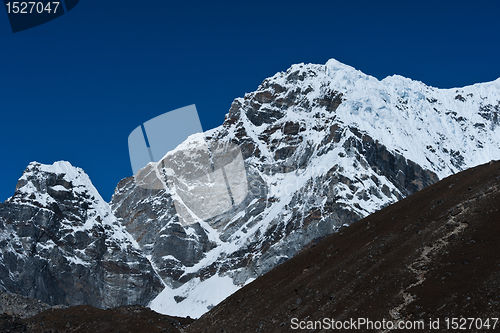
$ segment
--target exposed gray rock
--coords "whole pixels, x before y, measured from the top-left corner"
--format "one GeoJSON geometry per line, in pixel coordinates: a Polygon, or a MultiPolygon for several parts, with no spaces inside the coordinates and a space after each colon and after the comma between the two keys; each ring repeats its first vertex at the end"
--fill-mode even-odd
{"type": "Polygon", "coordinates": [[[163,287],[161,281],[133,238],[123,229],[111,212],[109,207],[99,195],[84,172],[66,162],[58,162],[51,166],[31,163],[19,181],[15,195],[0,205],[0,289],[38,299],[50,305],[70,305],[87,304],[102,308],[133,304],[147,304],[163,287]]]}
{"type": "MultiPolygon", "coordinates": [[[[15,316],[22,318],[28,318],[33,316],[43,311],[47,310],[51,308],[51,306],[39,300],[17,294],[6,292],[0,291],[0,313],[4,313],[8,315],[15,316]]],[[[57,306],[60,307],[65,307],[63,306],[57,306]]]]}

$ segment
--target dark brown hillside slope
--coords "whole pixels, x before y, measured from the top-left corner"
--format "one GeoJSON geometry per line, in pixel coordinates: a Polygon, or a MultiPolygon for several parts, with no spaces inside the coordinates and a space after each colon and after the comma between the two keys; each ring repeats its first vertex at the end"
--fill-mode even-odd
{"type": "MultiPolygon", "coordinates": [[[[445,317],[467,317],[480,318],[486,323],[487,318],[500,318],[500,162],[496,161],[453,175],[355,223],[299,254],[238,291],[188,327],[188,332],[291,332],[293,317],[307,325],[307,321],[319,321],[329,317],[338,320],[365,318],[375,321],[404,319],[425,321],[425,331],[474,332],[478,329],[446,330],[445,317]],[[440,319],[440,330],[429,330],[429,321],[440,319]]],[[[362,326],[348,332],[373,331],[362,326]]],[[[495,328],[483,331],[500,331],[500,322],[495,328]]],[[[321,331],[318,327],[307,331],[321,331]]]]}
{"type": "Polygon", "coordinates": [[[50,309],[40,313],[30,318],[22,320],[11,319],[11,322],[4,319],[1,323],[12,332],[49,333],[136,333],[168,333],[183,332],[182,328],[194,320],[187,318],[181,318],[162,315],[142,306],[134,305],[118,307],[105,310],[86,305],[69,307],[65,309],[50,309]]]}

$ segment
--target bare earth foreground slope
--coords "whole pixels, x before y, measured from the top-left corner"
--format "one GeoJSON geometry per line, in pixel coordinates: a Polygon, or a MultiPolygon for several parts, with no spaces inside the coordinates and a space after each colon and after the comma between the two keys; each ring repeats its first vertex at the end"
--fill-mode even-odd
{"type": "MultiPolygon", "coordinates": [[[[445,317],[499,318],[500,312],[500,161],[482,165],[451,176],[357,222],[304,251],[238,291],[202,317],[189,327],[189,332],[285,332],[302,322],[303,328],[310,321],[322,321],[324,317],[339,320],[366,318],[373,321],[392,320],[423,320],[427,331],[430,322],[440,319],[440,329],[446,331],[445,317]]],[[[361,326],[356,331],[366,331],[361,326]]]]}

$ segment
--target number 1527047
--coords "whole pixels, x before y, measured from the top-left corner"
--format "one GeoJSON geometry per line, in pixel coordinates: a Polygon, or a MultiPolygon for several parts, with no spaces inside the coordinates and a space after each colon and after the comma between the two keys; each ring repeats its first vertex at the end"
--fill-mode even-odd
{"type": "Polygon", "coordinates": [[[60,2],[48,2],[47,3],[41,2],[9,2],[5,3],[7,10],[8,14],[35,14],[50,13],[55,14],[59,8],[60,2]]]}

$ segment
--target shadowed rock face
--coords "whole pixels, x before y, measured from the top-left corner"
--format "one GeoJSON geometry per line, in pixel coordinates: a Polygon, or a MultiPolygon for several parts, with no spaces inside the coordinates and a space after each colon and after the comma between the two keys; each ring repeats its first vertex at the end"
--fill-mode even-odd
{"type": "Polygon", "coordinates": [[[151,260],[156,264],[157,271],[164,280],[179,286],[178,280],[184,272],[177,266],[179,261],[187,266],[191,266],[202,259],[205,253],[216,246],[210,241],[205,231],[198,224],[194,224],[190,227],[195,230],[195,234],[191,233],[188,234],[179,221],[175,211],[174,203],[168,191],[162,190],[147,189],[136,186],[133,176],[120,181],[113,196],[111,205],[114,209],[114,214],[119,218],[126,229],[137,241],[146,255],[151,256],[151,260]]]}
{"type": "MultiPolygon", "coordinates": [[[[233,294],[189,327],[190,332],[288,332],[292,327],[292,319],[315,321],[330,318],[340,321],[361,318],[395,322],[399,319],[424,321],[427,326],[431,319],[441,318],[441,330],[445,329],[444,318],[449,317],[499,318],[500,300],[498,293],[500,270],[500,253],[497,245],[500,232],[500,162],[496,161],[451,176],[367,217],[307,248],[294,257],[233,294]]],[[[362,332],[374,331],[361,327],[355,331],[362,332]]]]}
{"type": "MultiPolygon", "coordinates": [[[[242,203],[224,214],[208,220],[209,225],[217,230],[221,241],[230,243],[232,235],[240,230],[250,228],[255,224],[252,220],[265,218],[268,208],[280,201],[279,193],[271,194],[270,185],[263,179],[262,174],[269,177],[293,175],[294,171],[307,172],[311,158],[336,148],[342,138],[342,154],[365,172],[356,180],[343,167],[336,165],[326,168],[325,173],[314,176],[304,185],[296,185],[289,194],[292,198],[289,204],[291,217],[284,223],[277,220],[264,232],[250,239],[250,243],[239,250],[208,264],[197,272],[185,274],[186,267],[191,267],[203,259],[206,253],[221,245],[209,239],[209,232],[197,223],[186,227],[179,222],[169,190],[145,189],[135,185],[133,177],[122,180],[116,190],[111,202],[114,213],[151,258],[163,279],[175,288],[194,277],[208,278],[217,272],[222,273],[240,270],[234,277],[236,283],[244,283],[249,277],[256,277],[272,268],[283,260],[291,257],[306,244],[315,239],[326,236],[342,225],[352,223],[368,212],[352,208],[352,203],[337,200],[353,198],[348,194],[343,198],[338,192],[339,184],[346,187],[362,201],[369,201],[373,194],[388,204],[437,181],[437,176],[432,172],[421,168],[401,155],[389,152],[382,144],[351,128],[354,134],[347,141],[344,134],[349,128],[332,125],[322,144],[308,150],[295,163],[296,156],[285,152],[287,148],[282,148],[283,154],[272,163],[254,163],[254,152],[248,153],[248,145],[256,146],[249,137],[241,136],[237,142],[243,151],[247,151],[246,162],[248,182],[248,194],[242,203]],[[321,203],[308,202],[313,196],[326,200],[321,203]],[[364,180],[372,186],[365,189],[364,180]],[[235,220],[236,215],[242,212],[246,213],[235,220]],[[303,207],[307,206],[310,211],[304,211],[303,207]]],[[[299,125],[287,122],[281,130],[300,142],[299,125]]],[[[297,183],[306,177],[297,176],[297,183]]],[[[210,141],[224,139],[212,137],[210,141]]],[[[271,146],[271,142],[263,141],[271,146]]]]}
{"type": "Polygon", "coordinates": [[[4,290],[38,299],[50,305],[62,304],[66,305],[89,304],[102,308],[130,304],[147,304],[162,288],[161,281],[132,238],[118,223],[107,205],[97,193],[83,171],[61,161],[58,165],[66,170],[52,171],[53,166],[45,166],[35,163],[30,164],[18,184],[16,193],[4,203],[0,204],[0,242],[2,250],[0,256],[0,286],[4,290]]]}

